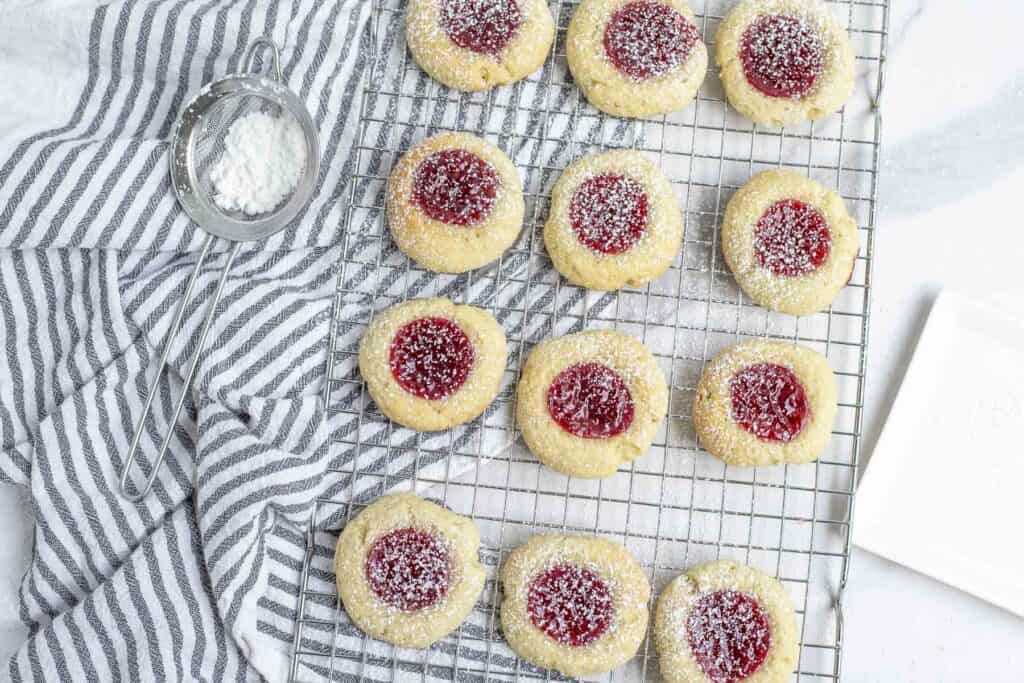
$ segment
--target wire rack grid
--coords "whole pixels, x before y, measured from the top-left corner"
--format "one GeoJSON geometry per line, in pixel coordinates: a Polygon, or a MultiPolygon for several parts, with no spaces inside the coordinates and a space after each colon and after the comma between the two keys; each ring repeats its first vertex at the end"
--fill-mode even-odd
{"type": "MultiPolygon", "coordinates": [[[[829,5],[848,30],[857,55],[858,89],[843,111],[819,123],[781,128],[754,126],[729,108],[712,68],[694,104],[677,114],[645,120],[619,120],[592,109],[573,85],[565,60],[565,33],[576,0],[559,0],[552,8],[559,29],[555,47],[542,71],[517,84],[483,93],[461,93],[442,87],[419,70],[404,47],[404,0],[372,0],[368,67],[331,336],[325,404],[340,427],[327,477],[332,479],[309,521],[294,637],[291,680],[558,680],[559,675],[519,660],[502,639],[498,614],[502,594],[496,573],[506,554],[532,534],[551,530],[604,536],[626,544],[648,572],[654,595],[682,570],[714,558],[736,559],[780,578],[797,607],[802,645],[795,680],[840,680],[843,636],[842,596],[849,568],[849,533],[860,448],[881,122],[877,106],[883,82],[889,4],[884,0],[837,0],[829,5]],[[518,370],[531,347],[548,336],[599,327],[617,328],[640,337],[654,352],[670,383],[670,412],[650,452],[605,481],[574,480],[546,470],[515,440],[514,391],[518,370]],[[472,614],[458,630],[426,651],[400,649],[364,637],[348,619],[337,598],[331,561],[338,530],[381,492],[414,490],[476,520],[487,581],[472,614]],[[419,434],[392,424],[371,404],[357,372],[358,340],[373,314],[401,300],[440,295],[489,309],[503,325],[509,341],[509,361],[497,401],[474,422],[443,433],[419,434]],[[634,148],[658,163],[675,188],[687,222],[682,252],[667,273],[643,288],[597,294],[566,284],[552,268],[540,238],[552,185],[563,168],[574,159],[608,148],[634,148]],[[384,189],[389,169],[410,145],[443,130],[467,130],[494,142],[515,161],[523,178],[528,216],[519,241],[492,266],[459,276],[428,274],[395,250],[384,221],[384,189]],[[756,171],[779,166],[795,168],[840,192],[860,227],[862,250],[848,286],[827,312],[801,318],[770,313],[746,301],[725,265],[716,239],[726,200],[756,171]],[[700,450],[689,415],[697,381],[707,360],[742,338],[782,338],[817,349],[829,358],[839,383],[840,409],[829,448],[815,464],[754,469],[728,467],[700,450]]],[[[657,658],[649,638],[631,663],[599,680],[658,680],[657,658]]],[[[694,2],[699,27],[713,55],[715,29],[733,1],[694,2]]]]}

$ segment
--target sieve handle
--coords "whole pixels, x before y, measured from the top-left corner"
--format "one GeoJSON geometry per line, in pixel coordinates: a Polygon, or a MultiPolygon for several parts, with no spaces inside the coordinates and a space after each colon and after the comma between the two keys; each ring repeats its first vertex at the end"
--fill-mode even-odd
{"type": "Polygon", "coordinates": [[[223,293],[225,282],[242,243],[235,243],[221,271],[212,301],[208,305],[207,313],[201,329],[195,351],[183,381],[182,393],[177,401],[165,436],[153,462],[152,469],[143,486],[133,494],[128,492],[128,482],[144,428],[161,379],[163,375],[172,343],[179,331],[197,279],[215,238],[209,234],[205,241],[163,345],[156,376],[149,388],[142,414],[139,419],[120,478],[120,490],[123,497],[132,502],[139,502],[149,493],[156,479],[165,456],[186,397],[199,362],[210,326],[223,293]]]}
{"type": "Polygon", "coordinates": [[[243,69],[246,73],[254,71],[254,66],[255,60],[260,48],[264,48],[270,51],[271,65],[271,73],[278,82],[283,82],[283,77],[280,62],[280,56],[279,49],[275,43],[270,39],[266,37],[260,37],[255,39],[248,49],[243,64],[243,69]]]}

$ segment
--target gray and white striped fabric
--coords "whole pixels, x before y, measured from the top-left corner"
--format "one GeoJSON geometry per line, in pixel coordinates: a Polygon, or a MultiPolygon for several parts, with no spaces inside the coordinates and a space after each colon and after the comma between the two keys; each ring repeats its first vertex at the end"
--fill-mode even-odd
{"type": "MultiPolygon", "coordinates": [[[[88,0],[15,0],[0,9],[0,74],[18,74],[0,93],[1,106],[39,113],[0,128],[0,327],[4,347],[0,381],[0,479],[29,490],[36,522],[33,558],[21,588],[21,617],[31,632],[6,669],[13,680],[280,680],[286,675],[297,574],[310,507],[321,490],[333,430],[319,406],[348,183],[360,85],[368,57],[366,0],[133,0],[101,4],[88,0]],[[129,504],[116,494],[118,474],[153,371],[153,361],[203,237],[181,212],[169,189],[166,167],[167,135],[183,103],[204,83],[237,69],[246,47],[256,36],[269,36],[281,47],[286,80],[308,105],[319,128],[324,155],[316,198],[293,225],[264,243],[244,248],[235,265],[185,412],[153,494],[140,504],[129,504]]],[[[142,460],[154,453],[181,385],[177,373],[195,349],[184,341],[171,352],[172,368],[143,442],[142,460]]],[[[222,243],[200,279],[182,337],[189,340],[203,315],[228,244],[222,243]]]]}

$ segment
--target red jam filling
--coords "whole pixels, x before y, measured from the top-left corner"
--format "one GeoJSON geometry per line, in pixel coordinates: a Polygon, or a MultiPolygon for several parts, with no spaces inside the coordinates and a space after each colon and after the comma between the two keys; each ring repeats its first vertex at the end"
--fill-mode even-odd
{"type": "Polygon", "coordinates": [[[831,249],[831,234],[825,217],[815,208],[799,200],[789,199],[777,202],[766,210],[756,224],[754,234],[754,249],[759,265],[782,277],[796,277],[815,271],[827,258],[831,249]]]}
{"type": "Polygon", "coordinates": [[[517,0],[442,0],[440,4],[440,22],[444,31],[455,44],[462,48],[478,53],[494,55],[501,51],[513,38],[523,19],[517,0]]]}
{"type": "Polygon", "coordinates": [[[731,380],[732,417],[735,422],[761,440],[783,442],[788,442],[796,438],[807,422],[809,415],[809,406],[803,386],[794,373],[782,365],[761,363],[748,366],[735,374],[731,380]]]}
{"type": "Polygon", "coordinates": [[[588,645],[602,636],[607,630],[612,620],[613,608],[612,594],[608,586],[599,576],[587,569],[573,565],[564,564],[551,567],[533,579],[529,587],[527,602],[528,612],[533,625],[561,644],[576,647],[588,645]]]}
{"type": "Polygon", "coordinates": [[[747,81],[756,89],[770,97],[800,98],[810,92],[824,67],[824,47],[816,30],[805,21],[794,17],[781,15],[765,15],[757,18],[745,31],[742,38],[740,57],[747,81]]]}
{"type": "Polygon", "coordinates": [[[448,589],[450,572],[450,561],[448,548],[443,541],[428,532],[412,528],[403,528],[388,533],[375,541],[369,551],[365,566],[366,577],[370,587],[378,598],[388,605],[403,611],[414,611],[431,606],[444,597],[448,589]]]}
{"type": "Polygon", "coordinates": [[[434,153],[421,162],[415,173],[412,188],[412,201],[432,219],[449,224],[464,226],[475,224],[486,218],[495,204],[500,181],[495,170],[489,163],[472,153],[462,149],[450,149],[434,153]]]}
{"type": "Polygon", "coordinates": [[[663,74],[687,59],[699,36],[696,26],[671,7],[657,2],[639,1],[624,5],[612,15],[606,26],[603,41],[606,54],[616,68],[633,79],[640,80],[663,74]]]}
{"type": "Polygon", "coordinates": [[[438,400],[450,396],[465,383],[474,362],[474,349],[471,341],[459,326],[446,318],[432,317],[414,320],[400,328],[392,341],[389,352],[389,362],[393,377],[402,388],[420,398],[431,400],[438,400]]]}
{"type": "Polygon", "coordinates": [[[616,174],[603,174],[591,178],[582,183],[574,194],[570,203],[569,217],[578,240],[591,249],[606,254],[618,254],[628,250],[644,235],[649,209],[648,198],[641,185],[632,179],[616,174]]]}
{"type": "Polygon", "coordinates": [[[601,439],[613,437],[628,429],[634,419],[634,403],[628,387],[621,377],[613,370],[599,363],[589,362],[574,365],[564,370],[556,376],[547,392],[547,407],[552,419],[569,433],[582,438],[601,439]]]}
{"type": "Polygon", "coordinates": [[[695,659],[708,678],[715,683],[735,683],[752,675],[763,664],[771,645],[771,631],[768,619],[762,608],[753,597],[735,591],[725,590],[702,595],[691,608],[686,625],[690,649],[695,659]]]}

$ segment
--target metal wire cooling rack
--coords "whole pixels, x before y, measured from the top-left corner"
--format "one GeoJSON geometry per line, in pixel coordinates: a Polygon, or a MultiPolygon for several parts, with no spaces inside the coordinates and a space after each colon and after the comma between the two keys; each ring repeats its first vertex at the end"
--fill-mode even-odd
{"type": "MultiPolygon", "coordinates": [[[[338,280],[325,401],[341,432],[328,476],[335,479],[311,518],[302,570],[291,680],[551,680],[559,676],[519,660],[500,637],[498,567],[509,550],[540,530],[603,535],[625,543],[648,571],[655,593],[685,568],[721,556],[756,566],[782,579],[799,612],[801,644],[796,680],[840,679],[843,636],[842,594],[848,571],[849,534],[861,433],[881,122],[876,103],[882,90],[889,8],[885,0],[840,0],[829,3],[849,31],[857,56],[858,88],[844,111],[818,123],[784,128],[756,127],[727,107],[716,75],[710,72],[696,102],[681,113],[633,122],[604,115],[588,105],[568,75],[563,39],[576,2],[563,0],[553,8],[559,27],[557,43],[542,72],[515,85],[475,94],[452,92],[426,77],[407,55],[402,24],[405,0],[372,0],[371,63],[364,90],[343,256],[338,280]],[[533,345],[549,335],[609,326],[634,334],[652,348],[671,384],[670,414],[650,453],[604,481],[573,480],[545,469],[514,440],[514,387],[520,363],[533,345]],[[412,489],[476,520],[488,582],[472,614],[462,627],[427,651],[398,649],[363,637],[338,605],[331,563],[338,528],[383,491],[412,489]],[[508,334],[510,355],[500,396],[483,417],[442,434],[418,434],[391,424],[369,401],[355,367],[359,337],[373,314],[403,299],[434,295],[483,306],[494,312],[508,334]],[[659,163],[676,190],[687,221],[683,250],[670,271],[643,289],[594,294],[564,283],[551,268],[540,237],[552,184],[570,161],[612,146],[638,149],[659,163]],[[466,130],[485,137],[506,151],[523,174],[528,217],[519,241],[496,265],[460,276],[440,276],[422,271],[394,249],[384,222],[384,187],[388,173],[402,151],[440,130],[466,130]],[[729,195],[755,172],[775,165],[796,168],[841,192],[860,227],[862,250],[849,285],[828,312],[801,318],[769,313],[744,299],[724,264],[717,241],[720,219],[729,195]],[[840,407],[830,447],[815,464],[754,469],[729,468],[700,450],[694,436],[689,409],[704,363],[722,349],[748,337],[781,338],[816,348],[828,357],[839,381],[840,407]]],[[[656,654],[648,641],[631,663],[601,680],[658,680],[656,654]]],[[[712,50],[716,27],[733,0],[693,2],[703,36],[712,50]]]]}

